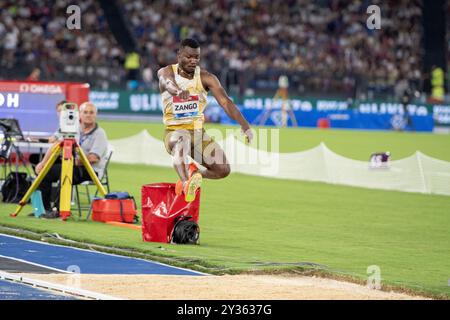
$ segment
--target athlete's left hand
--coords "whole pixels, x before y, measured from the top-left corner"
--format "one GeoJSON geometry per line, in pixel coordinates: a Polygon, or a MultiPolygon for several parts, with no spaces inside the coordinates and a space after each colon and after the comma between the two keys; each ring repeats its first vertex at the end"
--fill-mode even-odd
{"type": "Polygon", "coordinates": [[[177,96],[183,100],[188,100],[190,96],[190,94],[189,90],[180,90],[177,95],[179,95],[177,96]]]}
{"type": "Polygon", "coordinates": [[[252,141],[254,136],[253,133],[252,129],[250,128],[249,128],[246,130],[245,131],[242,127],[241,130],[241,131],[246,137],[246,142],[249,144],[251,144],[252,141]]]}

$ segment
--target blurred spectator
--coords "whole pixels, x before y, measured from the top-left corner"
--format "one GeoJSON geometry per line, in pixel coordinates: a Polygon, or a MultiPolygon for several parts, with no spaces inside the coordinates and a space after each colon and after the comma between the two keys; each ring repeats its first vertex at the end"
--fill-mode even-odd
{"type": "Polygon", "coordinates": [[[138,83],[140,66],[140,57],[138,53],[136,52],[131,52],[126,54],[124,66],[127,74],[127,87],[132,90],[136,89],[138,87],[138,83]]]}
{"type": "Polygon", "coordinates": [[[2,59],[2,66],[10,68],[14,65],[14,57],[18,44],[19,33],[19,29],[15,26],[13,21],[10,19],[5,20],[6,27],[6,31],[3,43],[3,47],[4,51],[2,59]]]}
{"type": "Polygon", "coordinates": [[[145,58],[143,61],[143,63],[144,67],[142,71],[142,77],[143,85],[144,89],[149,89],[156,88],[153,84],[154,77],[153,76],[153,70],[145,58]]]}
{"type": "Polygon", "coordinates": [[[40,75],[41,73],[39,68],[34,68],[30,75],[25,79],[28,81],[39,81],[40,77],[40,75]]]}
{"type": "Polygon", "coordinates": [[[442,103],[444,100],[444,78],[445,78],[443,69],[434,65],[432,66],[431,77],[431,93],[430,102],[433,103],[442,103]]]}

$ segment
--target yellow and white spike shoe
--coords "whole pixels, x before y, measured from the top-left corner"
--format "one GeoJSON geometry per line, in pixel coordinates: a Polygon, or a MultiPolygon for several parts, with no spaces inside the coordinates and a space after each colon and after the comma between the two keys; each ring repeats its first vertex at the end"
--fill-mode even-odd
{"type": "Polygon", "coordinates": [[[186,202],[191,202],[195,200],[196,190],[201,187],[202,180],[202,176],[199,172],[195,172],[186,183],[184,187],[185,199],[186,202]]]}

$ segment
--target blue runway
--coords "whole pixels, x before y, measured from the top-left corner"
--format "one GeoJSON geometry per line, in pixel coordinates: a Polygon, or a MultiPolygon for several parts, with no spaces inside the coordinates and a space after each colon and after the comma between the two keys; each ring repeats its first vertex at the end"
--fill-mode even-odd
{"type": "MultiPolygon", "coordinates": [[[[0,234],[0,271],[14,274],[21,273],[59,273],[78,272],[82,274],[117,274],[121,275],[140,274],[195,276],[205,275],[202,273],[146,260],[121,256],[93,251],[51,244],[0,234]]],[[[0,280],[0,300],[59,300],[74,299],[73,297],[61,294],[56,294],[48,290],[35,288],[31,286],[7,280],[0,280]]]]}
{"type": "Polygon", "coordinates": [[[74,270],[74,266],[76,266],[75,270],[79,270],[81,274],[144,274],[167,275],[182,275],[197,276],[205,274],[194,271],[140,259],[120,256],[75,248],[71,247],[67,247],[29,240],[6,235],[0,235],[0,257],[13,259],[19,262],[23,262],[61,272],[66,272],[74,270]]]}

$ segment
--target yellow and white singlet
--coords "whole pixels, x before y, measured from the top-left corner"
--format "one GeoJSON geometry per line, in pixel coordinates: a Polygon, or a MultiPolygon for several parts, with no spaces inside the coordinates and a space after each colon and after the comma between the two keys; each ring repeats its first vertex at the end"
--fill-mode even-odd
{"type": "Polygon", "coordinates": [[[163,117],[163,121],[167,130],[175,130],[184,129],[188,130],[201,129],[203,128],[204,116],[203,112],[207,104],[207,92],[203,86],[201,81],[200,70],[199,66],[196,67],[193,79],[188,79],[183,77],[178,74],[178,64],[173,64],[172,67],[175,77],[176,84],[183,90],[187,90],[190,92],[190,96],[189,100],[183,101],[176,96],[172,96],[167,90],[162,93],[163,117]]]}

